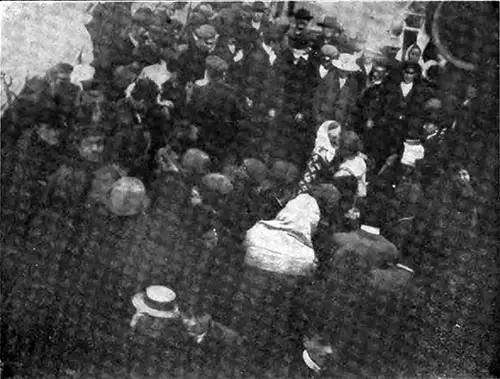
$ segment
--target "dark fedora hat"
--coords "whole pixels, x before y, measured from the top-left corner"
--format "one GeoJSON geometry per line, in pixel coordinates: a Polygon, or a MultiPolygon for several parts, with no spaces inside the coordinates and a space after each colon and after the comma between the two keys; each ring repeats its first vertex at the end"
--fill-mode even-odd
{"type": "Polygon", "coordinates": [[[309,11],[303,8],[300,8],[295,12],[294,17],[297,20],[304,20],[309,21],[313,19],[314,18],[309,11]]]}

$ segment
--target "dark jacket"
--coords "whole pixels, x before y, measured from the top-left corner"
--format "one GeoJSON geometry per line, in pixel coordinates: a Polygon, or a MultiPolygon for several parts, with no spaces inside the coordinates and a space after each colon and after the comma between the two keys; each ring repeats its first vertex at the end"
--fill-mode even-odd
{"type": "Polygon", "coordinates": [[[189,82],[193,82],[204,77],[205,68],[206,64],[206,58],[211,54],[201,50],[193,46],[191,46],[184,52],[180,54],[178,59],[179,65],[179,76],[178,78],[181,85],[184,85],[189,82]]]}
{"type": "Polygon", "coordinates": [[[240,99],[235,88],[220,80],[216,80],[202,87],[197,87],[193,93],[192,100],[190,105],[191,122],[200,126],[199,148],[214,156],[216,159],[220,159],[226,155],[233,146],[238,132],[239,121],[244,117],[244,113],[240,99]]]}
{"type": "Polygon", "coordinates": [[[310,56],[308,60],[300,58],[296,65],[294,62],[294,57],[291,50],[287,49],[282,54],[281,58],[282,62],[282,71],[284,78],[284,107],[283,111],[293,117],[296,113],[302,113],[306,115],[310,115],[313,107],[313,100],[315,88],[315,83],[311,80],[315,74],[315,65],[310,56]]]}
{"type": "Polygon", "coordinates": [[[391,148],[400,149],[405,138],[409,136],[410,132],[410,128],[418,127],[418,119],[420,115],[424,100],[422,86],[416,81],[411,90],[406,97],[403,95],[400,84],[391,84],[388,86],[386,99],[384,107],[384,113],[383,122],[387,123],[389,131],[389,141],[391,148]]]}
{"type": "Polygon", "coordinates": [[[249,51],[242,68],[242,76],[244,79],[244,87],[245,95],[253,101],[255,107],[264,111],[272,108],[277,109],[281,108],[283,95],[283,78],[281,70],[281,65],[280,58],[278,55],[272,65],[270,64],[269,57],[260,44],[249,51]]]}

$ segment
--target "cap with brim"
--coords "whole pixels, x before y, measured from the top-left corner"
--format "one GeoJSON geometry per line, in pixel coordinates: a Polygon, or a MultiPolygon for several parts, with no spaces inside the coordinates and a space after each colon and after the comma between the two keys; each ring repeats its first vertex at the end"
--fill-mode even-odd
{"type": "Polygon", "coordinates": [[[209,20],[210,20],[214,19],[217,15],[217,13],[212,9],[211,5],[207,4],[201,4],[196,11],[201,14],[209,20]]]}
{"type": "Polygon", "coordinates": [[[150,315],[150,316],[160,318],[174,318],[179,317],[180,313],[176,301],[176,293],[168,287],[155,285],[156,286],[150,286],[143,292],[136,294],[132,299],[132,303],[138,312],[150,315]]]}
{"type": "Polygon", "coordinates": [[[201,181],[202,186],[206,189],[214,193],[225,195],[229,193],[233,190],[233,186],[230,179],[226,176],[222,174],[216,173],[212,173],[204,176],[201,181]]]}
{"type": "Polygon", "coordinates": [[[309,21],[313,19],[313,17],[308,10],[304,9],[305,8],[301,8],[295,12],[294,17],[297,20],[304,20],[309,21]]]}
{"type": "Polygon", "coordinates": [[[324,17],[322,21],[318,22],[317,25],[321,27],[325,27],[334,29],[341,30],[342,28],[341,26],[335,17],[329,16],[328,15],[324,17]]]}
{"type": "Polygon", "coordinates": [[[360,68],[356,62],[356,57],[350,54],[342,53],[344,54],[340,54],[339,58],[335,60],[332,61],[332,64],[337,68],[344,71],[354,72],[356,71],[360,71],[360,68]]]}
{"type": "Polygon", "coordinates": [[[217,33],[216,29],[212,26],[208,24],[204,24],[195,30],[195,34],[200,38],[205,39],[211,39],[216,37],[217,33]]]}

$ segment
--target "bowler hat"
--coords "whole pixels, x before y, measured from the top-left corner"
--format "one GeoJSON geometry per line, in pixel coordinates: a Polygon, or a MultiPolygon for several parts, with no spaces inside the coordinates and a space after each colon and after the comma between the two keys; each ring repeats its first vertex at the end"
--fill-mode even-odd
{"type": "Polygon", "coordinates": [[[327,15],[326,15],[321,21],[317,23],[318,26],[330,28],[340,30],[342,29],[341,26],[335,17],[327,15]]]}
{"type": "Polygon", "coordinates": [[[300,8],[295,12],[294,17],[297,20],[304,20],[309,21],[313,19],[313,17],[308,10],[304,9],[305,8],[300,8]]]}

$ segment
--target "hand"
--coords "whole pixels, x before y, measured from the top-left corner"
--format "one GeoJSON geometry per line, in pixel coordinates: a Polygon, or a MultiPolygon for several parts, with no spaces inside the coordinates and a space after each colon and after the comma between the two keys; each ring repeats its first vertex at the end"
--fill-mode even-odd
{"type": "Polygon", "coordinates": [[[374,121],[372,120],[368,120],[366,124],[367,129],[372,129],[374,126],[374,121]]]}

